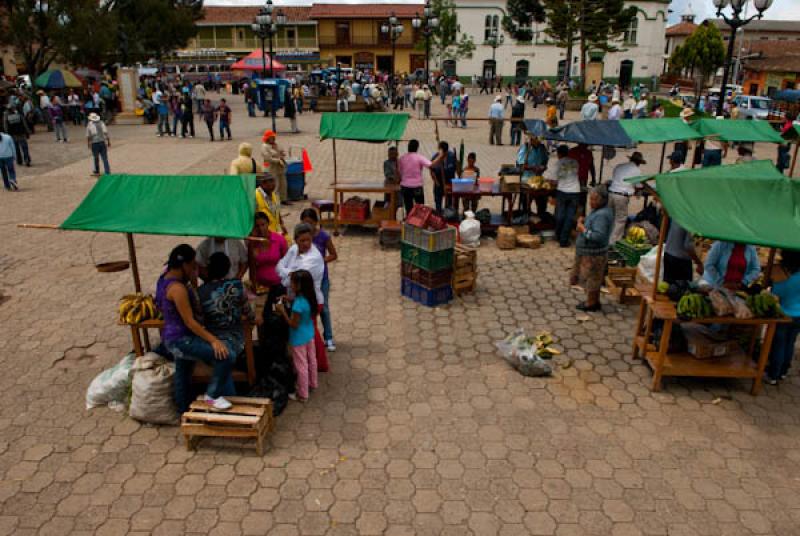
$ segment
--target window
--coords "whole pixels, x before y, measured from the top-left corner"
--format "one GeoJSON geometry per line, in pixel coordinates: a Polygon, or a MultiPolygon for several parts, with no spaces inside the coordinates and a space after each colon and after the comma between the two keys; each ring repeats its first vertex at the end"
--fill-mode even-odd
{"type": "Polygon", "coordinates": [[[516,62],[515,77],[518,80],[527,78],[529,74],[529,62],[526,60],[519,60],[516,62]]]}
{"type": "Polygon", "coordinates": [[[239,41],[243,41],[244,39],[244,30],[240,29],[239,29],[237,33],[238,35],[238,39],[239,41]]]}
{"type": "Polygon", "coordinates": [[[336,41],[337,45],[350,45],[350,22],[336,22],[336,41]]]}
{"type": "Polygon", "coordinates": [[[490,40],[495,33],[499,33],[499,15],[486,15],[485,22],[484,41],[490,40]]]}
{"type": "Polygon", "coordinates": [[[638,17],[634,17],[631,22],[630,26],[626,30],[624,33],[623,42],[630,44],[637,44],[638,22],[638,17]]]}

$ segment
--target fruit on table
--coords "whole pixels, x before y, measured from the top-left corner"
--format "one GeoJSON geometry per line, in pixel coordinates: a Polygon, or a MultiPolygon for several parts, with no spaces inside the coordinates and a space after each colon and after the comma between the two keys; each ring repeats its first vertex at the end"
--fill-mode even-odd
{"type": "Polygon", "coordinates": [[[647,235],[644,229],[640,227],[631,227],[628,231],[626,237],[627,241],[633,244],[643,244],[647,242],[647,235]]]}
{"type": "Polygon", "coordinates": [[[687,293],[679,300],[677,308],[677,312],[680,318],[685,319],[705,318],[713,315],[713,310],[707,299],[703,295],[696,293],[687,293]]]}
{"type": "Polygon", "coordinates": [[[161,314],[158,310],[151,295],[145,295],[141,293],[124,295],[120,300],[119,313],[119,322],[129,324],[136,324],[146,320],[161,318],[161,314]]]}
{"type": "Polygon", "coordinates": [[[657,292],[662,294],[666,294],[669,288],[669,284],[665,282],[660,282],[657,287],[657,292]]]}
{"type": "Polygon", "coordinates": [[[747,305],[756,317],[762,317],[771,318],[779,316],[783,314],[777,298],[769,292],[762,292],[757,294],[748,296],[745,301],[747,305]]]}

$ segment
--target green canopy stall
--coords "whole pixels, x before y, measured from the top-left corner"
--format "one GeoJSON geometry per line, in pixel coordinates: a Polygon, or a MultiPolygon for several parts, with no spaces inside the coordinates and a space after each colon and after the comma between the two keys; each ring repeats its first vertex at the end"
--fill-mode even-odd
{"type": "Polygon", "coordinates": [[[662,143],[662,148],[659,167],[659,172],[663,171],[664,160],[666,151],[666,144],[669,142],[693,140],[702,138],[703,136],[680,118],[645,118],[643,119],[626,119],[620,120],[620,125],[632,140],[637,143],[662,143]]]}
{"type": "Polygon", "coordinates": [[[757,120],[732,120],[703,118],[692,123],[691,127],[704,137],[715,137],[724,142],[754,142],[783,143],[784,140],[779,133],[775,131],[769,122],[757,120]]]}
{"type": "Polygon", "coordinates": [[[231,238],[246,238],[252,230],[255,210],[255,175],[228,176],[224,175],[135,175],[115,174],[102,176],[71,215],[60,226],[24,224],[21,227],[46,228],[79,231],[109,232],[124,233],[127,238],[130,262],[136,291],[141,291],[133,234],[173,235],[178,236],[213,236],[231,238]]]}
{"type": "Polygon", "coordinates": [[[659,298],[656,290],[661,269],[661,258],[668,225],[668,217],[691,233],[706,238],[771,248],[766,275],[769,284],[776,248],[800,250],[800,183],[780,174],[771,161],[763,160],[731,165],[719,166],[634,178],[631,183],[655,179],[655,189],[651,188],[661,201],[663,210],[656,260],[652,294],[645,296],[640,309],[635,336],[634,357],[643,356],[654,370],[653,389],[659,389],[662,376],[696,376],[749,378],[753,380],[752,394],[758,394],[776,324],[788,321],[784,318],[755,318],[717,317],[696,319],[692,322],[703,324],[737,324],[754,327],[749,352],[739,351],[721,359],[701,361],[685,353],[668,353],[671,326],[678,321],[674,303],[659,298]],[[661,339],[653,344],[650,339],[653,318],[665,321],[661,339]],[[752,357],[759,326],[766,326],[757,365],[753,363],[752,357]]]}
{"type": "Polygon", "coordinates": [[[396,201],[400,186],[384,185],[382,180],[378,183],[339,183],[336,143],[337,140],[348,140],[372,143],[397,142],[402,139],[410,116],[404,113],[353,113],[323,113],[320,122],[319,136],[321,140],[331,139],[333,146],[333,166],[334,178],[332,186],[334,191],[333,209],[334,215],[334,234],[338,235],[338,226],[351,224],[356,225],[380,225],[383,220],[396,220],[396,201]],[[358,208],[352,213],[341,215],[340,209],[344,204],[344,195],[353,193],[376,194],[385,194],[389,196],[389,206],[376,204],[369,217],[358,208]]]}

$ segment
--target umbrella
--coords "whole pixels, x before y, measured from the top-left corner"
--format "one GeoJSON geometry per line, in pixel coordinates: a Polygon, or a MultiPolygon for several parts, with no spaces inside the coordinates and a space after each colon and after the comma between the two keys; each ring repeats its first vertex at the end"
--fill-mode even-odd
{"type": "Polygon", "coordinates": [[[264,66],[263,59],[266,59],[266,69],[268,73],[270,70],[270,66],[272,63],[274,71],[285,71],[286,67],[281,63],[276,60],[273,62],[271,57],[267,54],[262,56],[262,52],[257,50],[251,53],[235,63],[231,65],[230,70],[257,71],[261,71],[264,66]]]}
{"type": "Polygon", "coordinates": [[[79,77],[72,72],[64,69],[52,69],[46,71],[36,78],[35,85],[41,88],[48,89],[62,89],[68,87],[79,88],[83,85],[79,77]]]}

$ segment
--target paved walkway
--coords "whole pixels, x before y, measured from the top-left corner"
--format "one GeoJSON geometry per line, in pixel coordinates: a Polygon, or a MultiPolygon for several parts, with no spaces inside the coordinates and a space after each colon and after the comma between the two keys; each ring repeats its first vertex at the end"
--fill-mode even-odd
{"type": "MultiPolygon", "coordinates": [[[[87,148],[74,128],[70,144],[55,144],[51,134],[37,134],[32,143],[33,168],[20,170],[21,193],[0,196],[0,369],[0,534],[213,534],[558,535],[800,535],[800,409],[800,384],[795,374],[778,388],[766,386],[762,396],[752,398],[744,381],[667,381],[663,393],[649,392],[650,370],[630,357],[633,309],[606,302],[603,313],[579,322],[573,308],[581,297],[565,284],[572,253],[550,245],[538,250],[499,251],[489,239],[480,249],[478,291],[437,310],[420,307],[399,296],[399,253],[379,250],[374,234],[353,230],[336,240],[341,259],[331,267],[334,326],[339,350],[308,405],[292,404],[280,418],[263,458],[238,443],[205,442],[197,452],[187,452],[176,427],[145,426],[108,409],[84,410],[85,389],[92,378],[130,350],[129,333],[115,324],[116,299],[131,289],[130,273],[98,274],[92,263],[126,258],[125,242],[121,236],[16,229],[17,222],[60,223],[93,185],[87,148]],[[552,331],[564,349],[551,379],[529,379],[507,368],[491,343],[517,328],[552,331]]],[[[236,154],[237,140],[256,142],[267,121],[247,118],[235,96],[234,142],[209,142],[201,136],[192,140],[154,137],[154,126],[112,126],[111,165],[116,173],[212,173],[222,171],[236,154]]],[[[279,144],[307,147],[315,168],[308,187],[311,198],[330,196],[331,143],[317,141],[318,117],[305,115],[299,121],[304,134],[279,136],[279,144]]],[[[488,129],[484,123],[464,129],[440,128],[443,139],[477,151],[479,167],[490,172],[513,159],[513,148],[487,146],[488,129]]],[[[341,177],[379,180],[385,146],[339,143],[341,177]]],[[[170,248],[182,239],[137,236],[143,282],[151,288],[170,248]]],[[[431,123],[411,120],[406,137],[419,137],[427,154],[436,146],[431,123]]],[[[472,113],[483,115],[489,104],[485,96],[472,101],[472,113]]],[[[647,147],[648,170],[656,170],[659,147],[647,147]]],[[[756,153],[772,156],[772,148],[759,147],[756,153]]]]}

